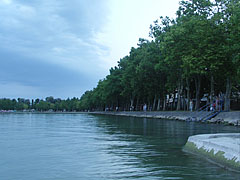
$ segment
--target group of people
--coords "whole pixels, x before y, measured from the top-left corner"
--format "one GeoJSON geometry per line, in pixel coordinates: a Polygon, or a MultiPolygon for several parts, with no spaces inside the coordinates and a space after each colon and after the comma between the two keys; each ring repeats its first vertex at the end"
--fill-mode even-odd
{"type": "Polygon", "coordinates": [[[210,106],[210,111],[216,111],[214,110],[218,111],[221,111],[223,108],[223,104],[224,102],[222,97],[220,97],[216,96],[215,100],[213,102],[210,106]]]}
{"type": "MultiPolygon", "coordinates": [[[[219,111],[223,110],[223,103],[224,105],[223,97],[221,96],[216,96],[213,101],[213,103],[211,103],[209,107],[211,107],[207,110],[214,111],[219,111]]],[[[194,103],[192,99],[190,99],[189,106],[189,110],[192,111],[193,111],[194,105],[194,103]]],[[[147,111],[147,104],[145,104],[147,103],[143,104],[142,109],[143,111],[147,111]]],[[[129,110],[132,111],[134,110],[134,106],[130,106],[129,110]]],[[[119,111],[119,107],[116,107],[116,111],[119,111]]],[[[150,109],[151,111],[151,106],[150,109]]]]}
{"type": "MultiPolygon", "coordinates": [[[[213,103],[210,104],[210,109],[208,110],[213,111],[219,111],[223,110],[224,101],[222,96],[216,96],[214,100],[213,99],[213,103]]],[[[193,111],[193,105],[194,107],[193,101],[194,100],[190,99],[189,106],[189,110],[192,111],[193,111]]]]}

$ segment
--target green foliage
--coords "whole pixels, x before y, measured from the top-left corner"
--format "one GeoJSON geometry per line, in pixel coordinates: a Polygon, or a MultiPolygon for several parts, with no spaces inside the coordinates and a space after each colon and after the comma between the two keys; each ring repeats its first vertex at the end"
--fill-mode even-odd
{"type": "Polygon", "coordinates": [[[215,81],[215,94],[224,91],[222,84],[225,84],[227,78],[231,77],[235,89],[239,88],[240,76],[240,33],[240,2],[237,0],[226,0],[222,1],[218,0],[213,1],[207,0],[183,0],[180,3],[176,19],[165,18],[161,17],[150,26],[150,35],[154,40],[150,42],[140,38],[137,48],[132,48],[129,55],[119,60],[118,67],[110,68],[110,74],[103,80],[99,82],[97,87],[91,91],[87,91],[81,98],[81,109],[103,109],[107,107],[113,108],[117,106],[122,106],[124,110],[134,103],[137,106],[147,102],[151,105],[150,101],[160,98],[162,103],[165,96],[177,93],[181,96],[183,92],[187,90],[191,92],[190,97],[196,99],[196,103],[200,103],[200,96],[210,92],[210,82],[211,76],[215,81]]]}
{"type": "Polygon", "coordinates": [[[54,99],[55,98],[51,96],[46,98],[45,101],[40,99],[32,100],[33,104],[32,102],[31,104],[29,99],[18,98],[18,100],[12,99],[14,100],[3,98],[5,99],[0,99],[0,110],[14,110],[21,111],[23,110],[30,111],[34,110],[39,111],[70,111],[68,112],[74,111],[78,111],[81,109],[80,104],[81,104],[79,99],[78,98],[74,98],[65,100],[61,100],[60,98],[54,99]]]}
{"type": "Polygon", "coordinates": [[[12,110],[16,108],[17,102],[15,99],[13,100],[8,99],[4,98],[5,99],[1,99],[0,102],[0,111],[1,109],[4,110],[12,110]]]}

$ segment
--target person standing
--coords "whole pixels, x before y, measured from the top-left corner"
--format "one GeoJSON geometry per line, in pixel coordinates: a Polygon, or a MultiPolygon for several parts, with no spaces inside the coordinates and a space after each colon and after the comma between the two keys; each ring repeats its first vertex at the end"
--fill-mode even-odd
{"type": "Polygon", "coordinates": [[[143,109],[145,112],[147,110],[147,106],[148,105],[144,104],[143,109]]]}
{"type": "Polygon", "coordinates": [[[191,113],[193,110],[193,102],[191,98],[189,106],[191,113]]]}

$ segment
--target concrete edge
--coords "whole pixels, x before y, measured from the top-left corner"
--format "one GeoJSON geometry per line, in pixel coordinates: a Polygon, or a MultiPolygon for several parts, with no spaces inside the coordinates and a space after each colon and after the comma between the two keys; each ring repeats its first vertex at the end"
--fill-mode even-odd
{"type": "MultiPolygon", "coordinates": [[[[179,112],[175,111],[159,112],[143,112],[139,111],[129,112],[108,112],[100,111],[102,112],[97,111],[95,112],[87,112],[90,114],[109,115],[118,116],[137,117],[151,118],[162,119],[178,120],[183,121],[188,121],[201,122],[200,119],[201,119],[200,115],[195,112],[179,112]]],[[[218,120],[215,119],[206,121],[206,123],[222,124],[227,125],[236,126],[240,126],[240,112],[232,112],[234,113],[229,112],[227,113],[223,113],[224,116],[221,120],[217,119],[218,120]],[[232,117],[231,119],[231,114],[236,114],[232,117]]]]}
{"type": "Polygon", "coordinates": [[[198,154],[208,159],[221,166],[234,171],[240,172],[240,146],[238,141],[238,144],[235,143],[236,139],[240,139],[240,133],[222,133],[220,134],[207,134],[191,136],[189,137],[187,142],[183,149],[184,151],[191,152],[195,154],[198,154]],[[228,140],[228,144],[224,144],[223,138],[226,138],[230,139],[230,143],[228,140]]]}

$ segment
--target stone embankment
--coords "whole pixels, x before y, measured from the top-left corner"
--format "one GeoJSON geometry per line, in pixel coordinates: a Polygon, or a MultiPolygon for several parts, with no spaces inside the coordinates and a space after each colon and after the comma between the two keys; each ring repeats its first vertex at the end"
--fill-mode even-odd
{"type": "Polygon", "coordinates": [[[196,153],[222,166],[230,169],[235,170],[240,172],[240,133],[221,133],[219,134],[206,134],[191,136],[189,137],[184,149],[185,150],[189,152],[196,153]]]}
{"type": "Polygon", "coordinates": [[[214,123],[216,122],[225,123],[232,125],[235,125],[240,126],[240,111],[235,111],[231,112],[222,112],[215,117],[208,121],[214,123]]]}
{"type": "MultiPolygon", "coordinates": [[[[204,112],[199,112],[179,111],[156,111],[158,112],[153,111],[149,112],[137,111],[129,111],[115,112],[111,111],[109,112],[93,112],[91,113],[98,114],[102,114],[115,115],[122,116],[141,117],[155,118],[162,119],[172,119],[186,121],[201,121],[204,117],[208,116],[209,112],[203,111],[204,112]]],[[[220,123],[230,125],[240,126],[240,111],[236,111],[232,112],[222,112],[220,113],[215,117],[209,120],[203,122],[214,123],[220,123]]]]}

